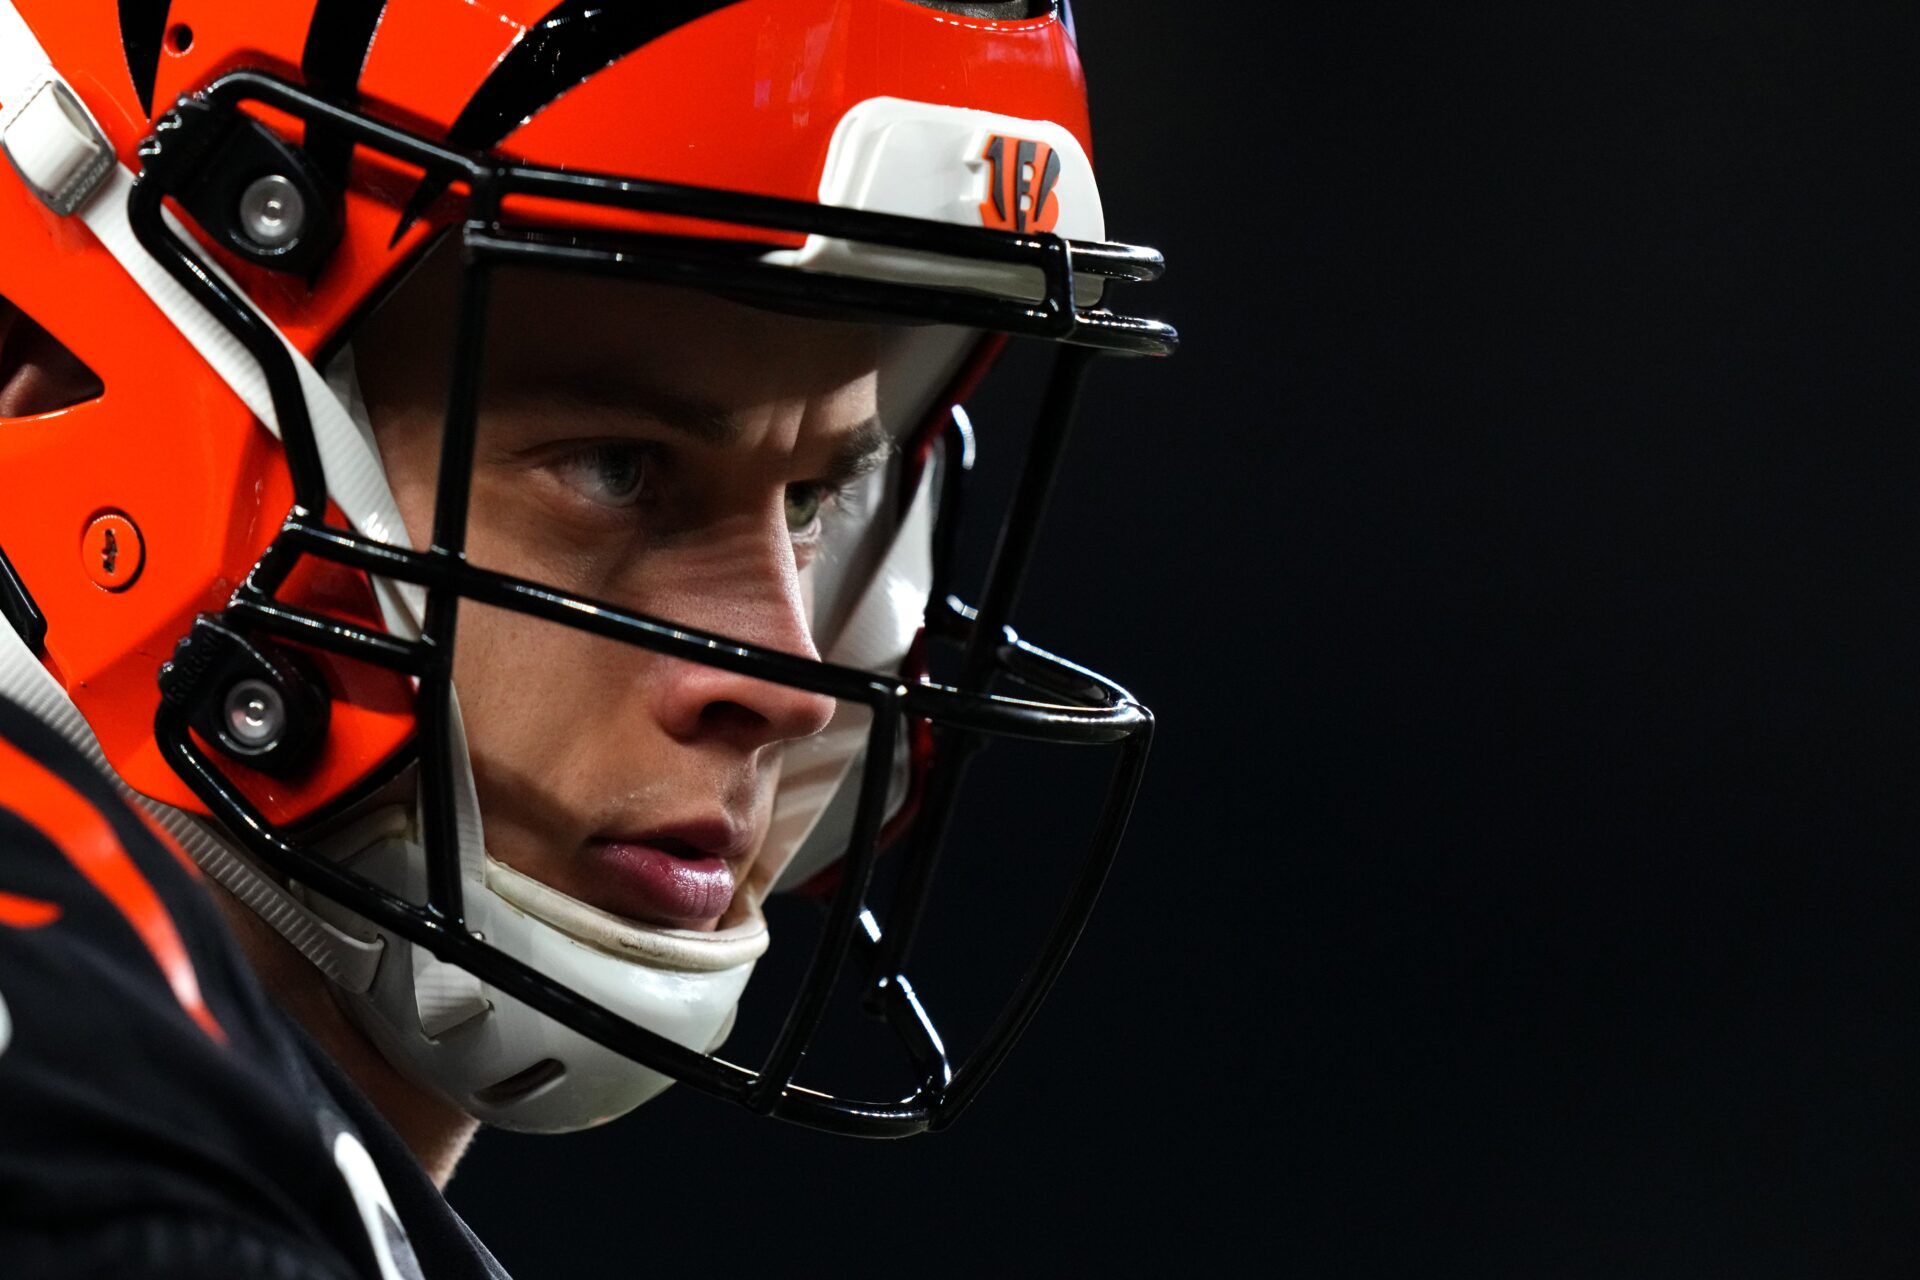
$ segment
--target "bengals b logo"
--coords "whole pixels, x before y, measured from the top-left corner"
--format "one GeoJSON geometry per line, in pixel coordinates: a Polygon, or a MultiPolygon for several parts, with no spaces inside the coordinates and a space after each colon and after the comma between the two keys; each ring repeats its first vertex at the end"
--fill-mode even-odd
{"type": "Polygon", "coordinates": [[[1062,169],[1059,155],[1051,146],[1030,140],[994,135],[989,137],[981,157],[988,166],[989,198],[979,206],[984,227],[1015,232],[1052,232],[1060,217],[1059,201],[1055,190],[1062,169]]]}

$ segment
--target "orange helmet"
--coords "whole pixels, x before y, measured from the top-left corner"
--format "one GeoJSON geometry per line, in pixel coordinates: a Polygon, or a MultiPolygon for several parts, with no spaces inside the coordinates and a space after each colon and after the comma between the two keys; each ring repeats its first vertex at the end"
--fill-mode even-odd
{"type": "Polygon", "coordinates": [[[886,1135],[946,1124],[997,1065],[1065,960],[1117,844],[1142,763],[1151,717],[1116,684],[1022,642],[1007,626],[1081,374],[1093,354],[1167,354],[1173,331],[1102,306],[1106,286],[1158,275],[1154,252],[1106,242],[1071,20],[1047,0],[657,0],[646,4],[537,0],[0,0],[0,297],[92,374],[87,392],[0,422],[0,688],[91,748],[221,880],[322,967],[387,1056],[487,1120],[534,1129],[571,1128],[623,1111],[673,1078],[803,1124],[886,1135]],[[502,264],[531,264],[710,289],[758,305],[885,317],[918,326],[891,378],[889,427],[905,446],[883,476],[847,580],[823,585],[815,631],[826,661],[802,660],[481,569],[462,555],[489,274],[502,264]],[[771,838],[786,875],[830,892],[829,923],[793,1014],[758,1069],[713,1056],[762,939],[596,936],[556,895],[489,876],[447,656],[464,598],[839,698],[844,714],[789,759],[771,838]],[[996,734],[1119,748],[1117,777],[1073,898],[1026,983],[976,1057],[956,1070],[902,972],[965,758],[996,734]],[[417,551],[397,512],[352,376],[355,324],[439,243],[458,246],[463,290],[434,526],[417,551]],[[1011,334],[1060,345],[1024,483],[977,611],[949,597],[934,532],[943,497],[962,483],[966,396],[1011,334]],[[905,1101],[866,1102],[796,1087],[792,1077],[837,974],[851,968],[904,1040],[920,1084],[905,1101]],[[883,915],[864,898],[881,847],[905,859],[903,888],[883,915]],[[959,646],[959,685],[925,680],[925,637],[959,646]]]}

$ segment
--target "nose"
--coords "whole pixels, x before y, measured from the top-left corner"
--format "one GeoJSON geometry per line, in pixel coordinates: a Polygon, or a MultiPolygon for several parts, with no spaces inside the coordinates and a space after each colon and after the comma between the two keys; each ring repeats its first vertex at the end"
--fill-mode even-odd
{"type": "MultiPolygon", "coordinates": [[[[682,742],[716,742],[746,752],[819,733],[831,721],[837,705],[834,699],[802,689],[679,658],[664,658],[653,684],[656,715],[665,731],[682,742]]],[[[688,591],[666,616],[691,627],[797,657],[818,660],[808,613],[789,544],[756,558],[757,566],[728,566],[734,571],[700,573],[710,589],[688,591]]]]}

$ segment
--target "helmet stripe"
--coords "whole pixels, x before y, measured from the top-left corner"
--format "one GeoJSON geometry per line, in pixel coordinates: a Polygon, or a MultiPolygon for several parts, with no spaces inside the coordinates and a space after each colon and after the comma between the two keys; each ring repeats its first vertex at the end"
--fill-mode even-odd
{"type": "MultiPolygon", "coordinates": [[[[387,0],[318,0],[312,17],[300,65],[309,88],[342,103],[351,103],[387,0]]],[[[344,187],[352,148],[351,142],[336,134],[309,126],[306,137],[306,150],[336,190],[344,187]]]]}
{"type": "Polygon", "coordinates": [[[565,93],[647,43],[738,0],[665,0],[648,6],[607,6],[603,0],[563,0],[516,42],[480,86],[450,130],[449,139],[458,146],[482,150],[498,144],[519,125],[565,93]]]}
{"type": "Polygon", "coordinates": [[[118,0],[118,10],[124,51],[129,72],[143,110],[150,115],[164,36],[171,0],[118,0]]]}
{"type": "MultiPolygon", "coordinates": [[[[453,145],[477,151],[493,147],[533,116],[567,92],[651,41],[739,0],[662,0],[647,6],[608,6],[604,0],[563,0],[523,34],[494,67],[452,125],[448,137],[453,145]]],[[[416,189],[395,232],[395,242],[445,189],[444,183],[428,179],[416,189]]]]}

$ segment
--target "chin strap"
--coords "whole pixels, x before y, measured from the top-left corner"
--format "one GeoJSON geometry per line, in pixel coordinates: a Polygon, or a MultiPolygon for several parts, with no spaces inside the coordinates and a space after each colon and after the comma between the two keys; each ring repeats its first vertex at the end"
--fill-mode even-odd
{"type": "Polygon", "coordinates": [[[386,945],[382,939],[362,940],[343,931],[318,916],[243,855],[231,848],[194,816],[136,795],[121,783],[122,790],[140,802],[156,821],[179,841],[203,872],[268,924],[337,986],[358,995],[370,989],[386,945]]]}

